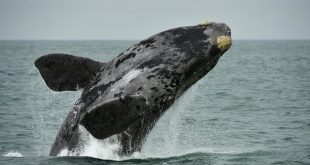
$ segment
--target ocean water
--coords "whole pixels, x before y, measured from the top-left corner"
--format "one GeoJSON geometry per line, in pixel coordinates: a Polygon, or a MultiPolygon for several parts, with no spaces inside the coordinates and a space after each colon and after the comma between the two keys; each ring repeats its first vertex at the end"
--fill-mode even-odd
{"type": "Polygon", "coordinates": [[[90,138],[90,145],[81,156],[49,157],[48,153],[61,124],[65,118],[75,101],[79,98],[80,92],[54,92],[48,89],[38,71],[34,66],[35,59],[44,54],[59,52],[72,54],[91,58],[100,61],[108,61],[138,41],[0,41],[0,164],[146,164],[310,164],[310,41],[234,41],[230,50],[226,52],[212,71],[189,89],[162,117],[147,138],[141,153],[137,153],[130,157],[120,159],[113,151],[117,146],[90,138]]]}

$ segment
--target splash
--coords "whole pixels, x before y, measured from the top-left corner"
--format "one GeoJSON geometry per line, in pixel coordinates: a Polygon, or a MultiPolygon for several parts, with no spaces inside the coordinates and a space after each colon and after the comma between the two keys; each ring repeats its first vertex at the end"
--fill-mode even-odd
{"type": "Polygon", "coordinates": [[[81,140],[80,140],[77,148],[72,151],[70,151],[66,148],[61,151],[58,155],[59,156],[86,156],[100,159],[109,160],[122,160],[118,153],[120,149],[120,144],[117,138],[117,135],[112,136],[108,138],[101,140],[95,138],[81,125],[79,125],[79,131],[81,140]]]}
{"type": "Polygon", "coordinates": [[[148,158],[153,157],[160,158],[164,158],[182,155],[187,154],[187,149],[182,148],[180,136],[182,136],[182,127],[185,126],[181,124],[183,119],[184,111],[191,109],[191,103],[195,101],[195,97],[200,97],[199,89],[198,84],[193,85],[190,89],[179,98],[175,102],[159,120],[156,125],[152,131],[148,136],[145,144],[142,149],[141,155],[148,158]]]}
{"type": "Polygon", "coordinates": [[[102,159],[117,160],[121,160],[121,158],[118,154],[118,152],[120,149],[120,145],[116,135],[110,137],[105,139],[101,140],[95,138],[89,133],[88,133],[84,127],[80,125],[80,132],[82,132],[82,140],[85,144],[84,143],[83,148],[80,152],[79,155],[82,156],[87,156],[102,159]]]}
{"type": "MultiPolygon", "coordinates": [[[[80,92],[64,92],[60,93],[51,91],[46,85],[43,79],[39,75],[39,71],[33,67],[33,68],[28,71],[26,81],[27,79],[25,90],[27,90],[28,95],[26,98],[26,103],[27,109],[31,110],[32,117],[33,119],[31,124],[34,143],[34,154],[37,156],[45,156],[49,154],[51,147],[59,128],[66,117],[68,113],[68,110],[72,109],[72,107],[79,96],[80,92]]],[[[67,154],[64,149],[62,156],[67,154]]]]}
{"type": "Polygon", "coordinates": [[[20,153],[16,151],[12,150],[13,151],[10,151],[7,153],[2,156],[4,157],[20,157],[24,156],[20,153]]]}
{"type": "MultiPolygon", "coordinates": [[[[191,108],[191,103],[195,101],[195,97],[202,97],[199,91],[199,83],[191,87],[184,95],[179,98],[156,125],[157,131],[153,130],[146,140],[147,141],[142,148],[142,152],[137,152],[127,157],[118,156],[121,147],[120,143],[115,135],[103,140],[99,140],[93,137],[83,126],[79,126],[81,135],[81,140],[79,143],[79,149],[72,151],[65,149],[60,152],[58,156],[87,156],[107,160],[114,160],[118,161],[132,159],[141,159],[159,157],[161,158],[187,154],[189,153],[196,152],[196,150],[193,151],[189,148],[184,150],[184,147],[182,147],[180,137],[182,134],[181,128],[183,127],[182,123],[184,111],[186,111],[191,108]]],[[[37,155],[47,155],[57,132],[58,131],[57,126],[63,122],[64,118],[78,96],[78,94],[68,93],[64,92],[61,94],[54,92],[50,92],[50,90],[45,87],[44,81],[38,78],[33,78],[29,85],[31,90],[36,91],[39,87],[41,92],[36,95],[29,98],[28,101],[31,107],[33,116],[35,120],[32,125],[36,147],[37,155]],[[50,111],[51,107],[58,110],[51,113],[50,111]],[[36,99],[39,95],[41,99],[36,99]],[[76,97],[72,97],[73,94],[76,97]]],[[[202,150],[208,153],[208,150],[202,150]]],[[[9,152],[5,155],[11,155],[9,152]]],[[[132,75],[127,78],[131,79],[132,75]]],[[[138,72],[133,73],[138,75],[138,72]]],[[[197,151],[201,152],[203,151],[199,150],[197,151]]]]}

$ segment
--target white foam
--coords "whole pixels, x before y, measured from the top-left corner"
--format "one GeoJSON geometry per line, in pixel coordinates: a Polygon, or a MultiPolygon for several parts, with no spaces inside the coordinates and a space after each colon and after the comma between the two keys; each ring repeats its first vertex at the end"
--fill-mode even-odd
{"type": "Polygon", "coordinates": [[[181,153],[180,155],[184,155],[194,153],[204,153],[221,154],[240,154],[248,152],[240,149],[234,148],[192,148],[194,149],[187,150],[181,153]]]}
{"type": "Polygon", "coordinates": [[[69,152],[68,148],[64,148],[66,149],[61,150],[57,156],[69,156],[69,152]]]}
{"type": "Polygon", "coordinates": [[[16,151],[12,150],[13,151],[10,151],[2,156],[6,157],[22,157],[22,154],[16,151]]]}
{"type": "Polygon", "coordinates": [[[90,134],[89,134],[83,126],[80,126],[79,132],[80,131],[81,132],[83,140],[85,144],[83,144],[83,148],[81,150],[80,148],[79,155],[82,156],[87,156],[102,159],[117,160],[121,160],[120,156],[118,154],[119,148],[120,150],[120,145],[117,139],[117,135],[115,135],[103,140],[99,140],[95,138],[90,134]]]}
{"type": "Polygon", "coordinates": [[[141,152],[135,152],[131,155],[126,157],[121,157],[119,154],[121,147],[120,143],[117,138],[117,135],[114,135],[108,138],[103,140],[99,140],[93,137],[84,127],[80,125],[79,130],[83,139],[82,138],[83,144],[84,142],[83,147],[79,149],[76,153],[69,153],[68,156],[78,155],[81,156],[87,156],[105,160],[112,160],[119,161],[131,159],[141,159],[145,158],[144,156],[139,153],[141,152]]]}
{"type": "Polygon", "coordinates": [[[80,154],[80,156],[88,156],[97,158],[102,159],[117,160],[121,160],[117,153],[120,147],[117,143],[112,143],[110,140],[110,138],[104,140],[100,140],[93,138],[95,137],[90,137],[90,138],[87,145],[86,145],[84,149],[80,154]]]}

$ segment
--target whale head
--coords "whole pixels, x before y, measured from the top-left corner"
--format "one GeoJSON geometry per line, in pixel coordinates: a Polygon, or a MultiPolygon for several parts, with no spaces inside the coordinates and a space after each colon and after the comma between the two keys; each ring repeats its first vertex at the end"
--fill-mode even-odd
{"type": "Polygon", "coordinates": [[[176,70],[184,75],[182,82],[183,82],[184,90],[191,86],[194,83],[204,76],[215,66],[219,59],[232,45],[231,32],[230,28],[226,24],[222,23],[210,22],[207,22],[194,26],[181,27],[169,30],[160,34],[166,38],[162,41],[168,43],[168,49],[178,52],[177,59],[176,59],[179,63],[178,67],[176,70]]]}
{"type": "Polygon", "coordinates": [[[208,59],[215,56],[220,56],[226,52],[230,47],[232,45],[231,32],[230,28],[224,23],[209,22],[205,22],[195,26],[191,26],[181,27],[173,29],[160,33],[159,35],[165,36],[165,40],[162,42],[171,42],[173,46],[177,48],[180,51],[187,55],[194,55],[203,56],[208,59]]]}
{"type": "Polygon", "coordinates": [[[223,23],[207,22],[205,22],[199,25],[204,26],[202,27],[206,28],[204,32],[203,33],[208,37],[207,42],[208,43],[219,49],[221,55],[225,53],[231,46],[232,45],[231,32],[230,28],[225,24],[223,23]]]}

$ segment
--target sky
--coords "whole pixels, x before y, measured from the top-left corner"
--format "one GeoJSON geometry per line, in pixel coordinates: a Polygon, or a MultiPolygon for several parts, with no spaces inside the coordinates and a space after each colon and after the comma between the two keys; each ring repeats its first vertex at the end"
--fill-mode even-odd
{"type": "Polygon", "coordinates": [[[310,0],[216,0],[212,1],[208,0],[0,0],[0,40],[111,40],[140,40],[167,29],[184,26],[196,25],[206,20],[225,23],[232,29],[232,39],[270,40],[289,39],[310,39],[310,0]]]}

